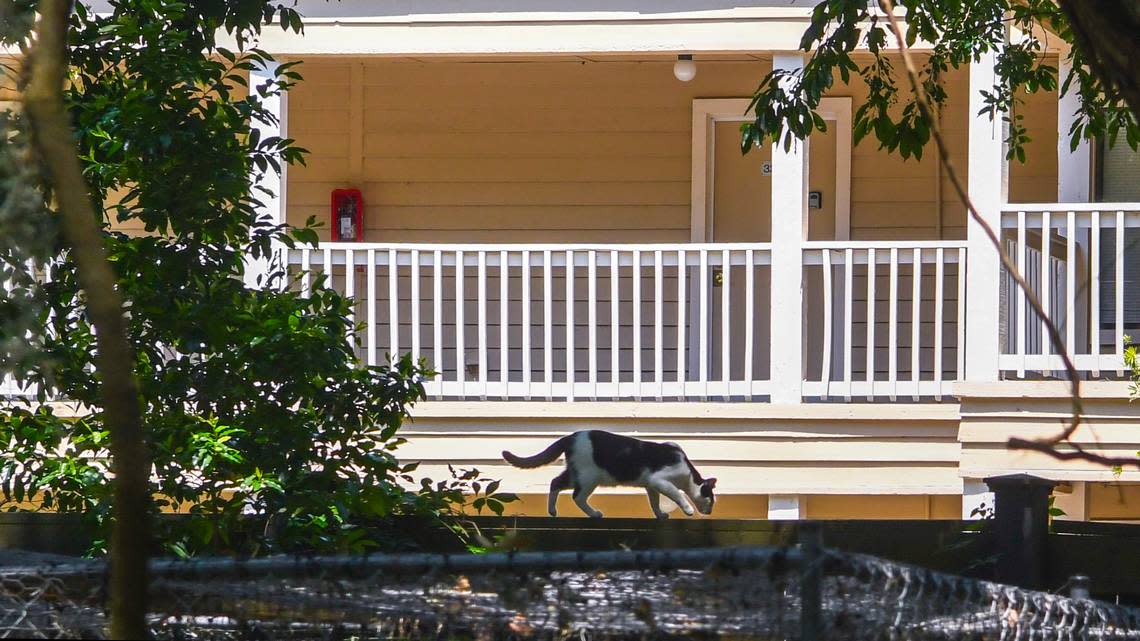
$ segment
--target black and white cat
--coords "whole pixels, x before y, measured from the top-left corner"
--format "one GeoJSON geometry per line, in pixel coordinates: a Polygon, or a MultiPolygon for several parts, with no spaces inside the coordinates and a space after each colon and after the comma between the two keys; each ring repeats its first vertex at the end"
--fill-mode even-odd
{"type": "Polygon", "coordinates": [[[551,482],[547,508],[551,516],[556,516],[556,499],[561,490],[572,489],[574,501],[583,512],[594,519],[604,515],[588,504],[588,498],[598,486],[636,486],[646,489],[652,510],[658,519],[669,518],[659,505],[660,495],[664,495],[675,503],[690,517],[694,512],[693,506],[703,514],[711,514],[715,500],[713,492],[716,478],[703,479],[679,446],[673,443],[656,443],[598,430],[576,432],[561,438],[540,453],[529,457],[519,457],[507,451],[502,452],[504,459],[513,466],[530,469],[549,464],[565,453],[566,469],[551,482]]]}

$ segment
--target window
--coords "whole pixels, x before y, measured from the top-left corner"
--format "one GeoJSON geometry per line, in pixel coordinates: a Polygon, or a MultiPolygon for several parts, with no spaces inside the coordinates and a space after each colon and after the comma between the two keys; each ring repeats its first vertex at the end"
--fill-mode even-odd
{"type": "Polygon", "coordinates": [[[1102,202],[1140,202],[1140,152],[1132,150],[1120,135],[1114,147],[1109,148],[1104,140],[1098,143],[1096,158],[1096,200],[1102,202]]]}

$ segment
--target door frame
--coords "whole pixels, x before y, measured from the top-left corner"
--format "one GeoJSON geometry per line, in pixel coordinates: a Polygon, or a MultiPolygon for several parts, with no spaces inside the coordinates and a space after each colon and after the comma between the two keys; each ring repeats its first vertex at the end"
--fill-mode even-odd
{"type": "MultiPolygon", "coordinates": [[[[690,243],[712,242],[714,217],[713,190],[715,147],[715,123],[720,122],[744,122],[752,119],[746,113],[751,100],[747,98],[693,99],[692,116],[692,157],[690,243]]],[[[836,183],[835,206],[835,240],[850,240],[851,159],[852,137],[852,110],[850,97],[827,97],[822,99],[817,111],[824,120],[834,122],[836,127],[836,183]]]]}

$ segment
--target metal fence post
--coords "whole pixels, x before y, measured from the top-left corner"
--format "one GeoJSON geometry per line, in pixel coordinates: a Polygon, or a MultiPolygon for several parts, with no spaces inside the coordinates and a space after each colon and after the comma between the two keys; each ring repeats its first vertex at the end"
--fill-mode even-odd
{"type": "Polygon", "coordinates": [[[798,529],[798,539],[803,558],[801,569],[800,596],[801,605],[800,612],[800,641],[820,641],[824,638],[821,611],[822,545],[822,532],[819,522],[801,522],[798,529]]]}

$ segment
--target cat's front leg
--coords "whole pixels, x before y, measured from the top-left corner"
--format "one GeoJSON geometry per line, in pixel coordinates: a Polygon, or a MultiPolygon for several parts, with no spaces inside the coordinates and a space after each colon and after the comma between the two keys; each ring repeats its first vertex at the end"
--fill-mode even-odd
{"type": "Polygon", "coordinates": [[[646,489],[650,506],[656,518],[661,520],[668,519],[669,515],[660,509],[660,493],[648,486],[646,489]]]}
{"type": "Polygon", "coordinates": [[[667,497],[680,507],[686,516],[693,516],[694,512],[693,508],[681,490],[667,480],[658,478],[650,479],[649,487],[667,497]]]}

